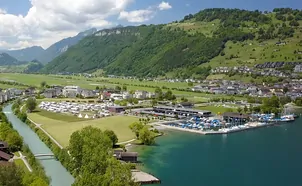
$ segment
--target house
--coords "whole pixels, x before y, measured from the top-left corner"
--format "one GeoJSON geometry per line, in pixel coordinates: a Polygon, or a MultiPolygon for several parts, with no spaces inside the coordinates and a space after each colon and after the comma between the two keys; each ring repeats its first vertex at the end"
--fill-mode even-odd
{"type": "Polygon", "coordinates": [[[178,104],[177,103],[177,108],[193,108],[194,106],[194,104],[189,102],[183,102],[178,104]]]}
{"type": "Polygon", "coordinates": [[[34,94],[35,92],[35,88],[34,87],[30,87],[24,91],[23,94],[25,96],[29,96],[34,94]]]}
{"type": "Polygon", "coordinates": [[[74,98],[81,93],[81,88],[78,86],[65,86],[62,92],[65,97],[74,98]]]}
{"type": "Polygon", "coordinates": [[[133,97],[133,95],[128,92],[124,92],[122,95],[123,99],[129,99],[133,97]]]}
{"type": "Polygon", "coordinates": [[[238,93],[237,89],[236,89],[233,87],[227,87],[226,92],[227,94],[232,95],[236,95],[238,93]]]}
{"type": "Polygon", "coordinates": [[[21,96],[23,92],[24,91],[20,90],[14,88],[10,88],[5,91],[8,92],[9,92],[11,97],[21,96]]]}
{"type": "Polygon", "coordinates": [[[84,89],[83,91],[82,89],[81,95],[85,98],[92,98],[96,96],[96,93],[95,95],[94,91],[86,89],[84,89]]]}
{"type": "Polygon", "coordinates": [[[103,100],[107,100],[111,98],[111,93],[107,92],[103,92],[100,96],[100,99],[103,100]]]}
{"type": "Polygon", "coordinates": [[[147,94],[147,98],[152,99],[156,97],[156,94],[152,92],[148,92],[147,94]]]}
{"type": "Polygon", "coordinates": [[[7,153],[0,150],[0,162],[3,161],[8,162],[13,156],[7,153]]]}
{"type": "Polygon", "coordinates": [[[58,96],[62,95],[64,87],[55,85],[53,85],[52,88],[56,90],[56,96],[58,96]]]}
{"type": "Polygon", "coordinates": [[[109,106],[108,109],[109,111],[115,113],[119,113],[124,112],[126,107],[120,106],[109,106]]]}
{"type": "Polygon", "coordinates": [[[294,69],[294,73],[295,72],[297,73],[302,72],[302,65],[296,65],[294,69]]]}
{"type": "Polygon", "coordinates": [[[136,91],[134,97],[138,99],[146,99],[147,97],[147,93],[149,92],[145,91],[136,91]]]}
{"type": "Polygon", "coordinates": [[[0,103],[3,103],[9,100],[10,99],[7,93],[8,92],[0,92],[0,103]]]}
{"type": "Polygon", "coordinates": [[[45,98],[53,98],[57,96],[56,94],[56,90],[54,89],[48,89],[46,90],[45,90],[43,94],[45,98]]]}
{"type": "Polygon", "coordinates": [[[114,150],[114,156],[119,160],[127,162],[135,163],[139,162],[137,161],[138,155],[138,153],[136,152],[125,152],[122,150],[114,150]]]}

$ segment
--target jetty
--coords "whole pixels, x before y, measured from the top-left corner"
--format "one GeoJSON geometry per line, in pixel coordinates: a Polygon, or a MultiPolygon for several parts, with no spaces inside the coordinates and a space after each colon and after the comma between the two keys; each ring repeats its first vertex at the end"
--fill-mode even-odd
{"type": "Polygon", "coordinates": [[[132,176],[136,183],[145,184],[159,184],[161,183],[160,179],[159,179],[152,175],[142,171],[138,170],[131,170],[132,176]]]}

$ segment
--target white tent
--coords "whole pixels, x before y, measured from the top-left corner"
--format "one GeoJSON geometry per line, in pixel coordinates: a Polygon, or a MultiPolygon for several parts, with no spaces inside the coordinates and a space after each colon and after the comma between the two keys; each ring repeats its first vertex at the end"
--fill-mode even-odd
{"type": "Polygon", "coordinates": [[[83,118],[82,114],[80,113],[78,116],[78,118],[83,118]]]}
{"type": "Polygon", "coordinates": [[[86,113],[85,118],[86,119],[90,118],[89,117],[86,113]]]}

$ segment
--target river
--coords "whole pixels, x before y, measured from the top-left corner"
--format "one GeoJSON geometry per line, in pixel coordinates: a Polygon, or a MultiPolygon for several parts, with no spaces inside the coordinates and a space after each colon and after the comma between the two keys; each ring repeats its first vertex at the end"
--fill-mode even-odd
{"type": "MultiPolygon", "coordinates": [[[[7,105],[3,110],[8,119],[12,124],[13,126],[23,138],[24,139],[24,143],[28,145],[33,154],[53,154],[51,150],[42,142],[36,134],[36,133],[31,130],[32,129],[20,120],[12,113],[12,108],[11,110],[12,105],[7,105]]],[[[47,177],[48,175],[51,179],[50,185],[53,186],[71,186],[74,181],[74,179],[70,173],[64,168],[60,162],[54,159],[44,158],[38,158],[45,170],[47,177]]]]}
{"type": "Polygon", "coordinates": [[[143,169],[161,179],[164,186],[181,186],[185,185],[202,186],[285,186],[296,186],[301,185],[302,155],[302,117],[293,122],[281,125],[225,135],[205,136],[197,134],[175,131],[167,131],[167,135],[156,140],[157,145],[153,147],[137,147],[136,149],[139,153],[139,158],[144,164],[143,169]]]}

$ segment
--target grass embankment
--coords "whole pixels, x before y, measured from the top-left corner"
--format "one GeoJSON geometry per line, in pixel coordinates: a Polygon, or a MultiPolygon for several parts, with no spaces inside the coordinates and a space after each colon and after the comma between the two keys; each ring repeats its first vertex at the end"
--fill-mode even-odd
{"type": "Polygon", "coordinates": [[[123,116],[115,116],[104,118],[93,120],[85,120],[78,118],[74,116],[70,116],[61,114],[53,113],[46,111],[42,111],[40,112],[36,112],[28,114],[28,117],[38,124],[42,124],[42,128],[43,128],[53,136],[58,142],[64,146],[68,146],[69,139],[72,133],[83,128],[87,126],[91,126],[99,128],[103,130],[113,130],[116,134],[120,142],[127,141],[136,137],[129,128],[129,125],[134,122],[138,121],[137,117],[123,116]]]}

